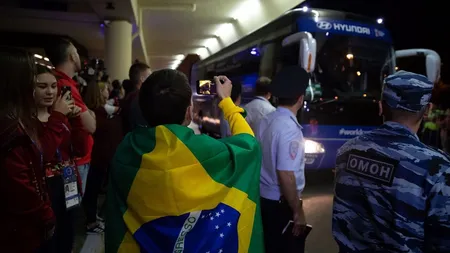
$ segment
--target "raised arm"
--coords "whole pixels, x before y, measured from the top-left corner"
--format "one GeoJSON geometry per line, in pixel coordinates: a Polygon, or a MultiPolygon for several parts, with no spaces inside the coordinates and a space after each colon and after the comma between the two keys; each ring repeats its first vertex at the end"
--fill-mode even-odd
{"type": "Polygon", "coordinates": [[[232,135],[244,134],[248,134],[252,136],[255,135],[242,114],[246,111],[239,107],[234,104],[230,97],[231,93],[232,85],[231,81],[225,76],[215,77],[218,95],[221,100],[219,104],[219,108],[223,111],[224,118],[229,124],[232,135]]]}

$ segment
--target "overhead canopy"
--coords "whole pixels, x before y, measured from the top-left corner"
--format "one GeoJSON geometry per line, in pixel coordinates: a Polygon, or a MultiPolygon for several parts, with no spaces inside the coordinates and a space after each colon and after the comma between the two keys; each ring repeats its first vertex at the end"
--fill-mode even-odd
{"type": "Polygon", "coordinates": [[[278,17],[286,11],[300,4],[304,0],[229,0],[225,1],[215,0],[166,0],[162,1],[146,0],[126,0],[122,1],[92,0],[79,1],[75,0],[5,0],[0,2],[0,31],[14,31],[44,34],[56,34],[68,36],[84,46],[92,57],[105,57],[104,29],[111,20],[129,20],[133,25],[133,58],[146,62],[154,69],[177,67],[187,54],[195,53],[204,58],[216,52],[278,17]]]}

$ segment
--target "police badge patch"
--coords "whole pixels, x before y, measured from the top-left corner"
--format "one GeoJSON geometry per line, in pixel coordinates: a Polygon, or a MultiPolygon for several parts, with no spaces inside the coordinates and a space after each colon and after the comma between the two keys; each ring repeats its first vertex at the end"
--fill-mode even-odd
{"type": "Polygon", "coordinates": [[[299,150],[299,146],[300,146],[298,141],[292,141],[289,145],[289,151],[291,159],[293,160],[295,159],[297,155],[299,150]]]}

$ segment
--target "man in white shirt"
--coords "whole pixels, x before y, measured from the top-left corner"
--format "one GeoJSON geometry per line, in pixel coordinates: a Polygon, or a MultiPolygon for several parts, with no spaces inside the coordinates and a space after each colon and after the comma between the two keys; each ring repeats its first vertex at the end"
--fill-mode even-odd
{"type": "Polygon", "coordinates": [[[271,94],[269,90],[269,87],[271,83],[271,79],[265,77],[261,77],[256,81],[255,88],[255,93],[256,97],[249,103],[244,107],[247,113],[246,118],[247,121],[254,132],[257,133],[256,128],[259,124],[260,120],[270,113],[275,111],[276,109],[269,101],[271,94]]]}

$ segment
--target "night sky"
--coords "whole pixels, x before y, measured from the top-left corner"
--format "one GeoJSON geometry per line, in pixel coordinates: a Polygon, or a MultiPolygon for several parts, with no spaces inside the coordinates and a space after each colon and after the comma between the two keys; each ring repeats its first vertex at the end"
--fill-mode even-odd
{"type": "Polygon", "coordinates": [[[395,49],[418,48],[428,48],[437,51],[440,55],[443,63],[442,78],[446,84],[450,84],[450,20],[449,16],[450,12],[445,5],[450,3],[450,1],[425,0],[349,0],[308,0],[300,5],[303,6],[346,11],[364,15],[375,18],[384,17],[384,24],[391,32],[394,42],[395,49]]]}

